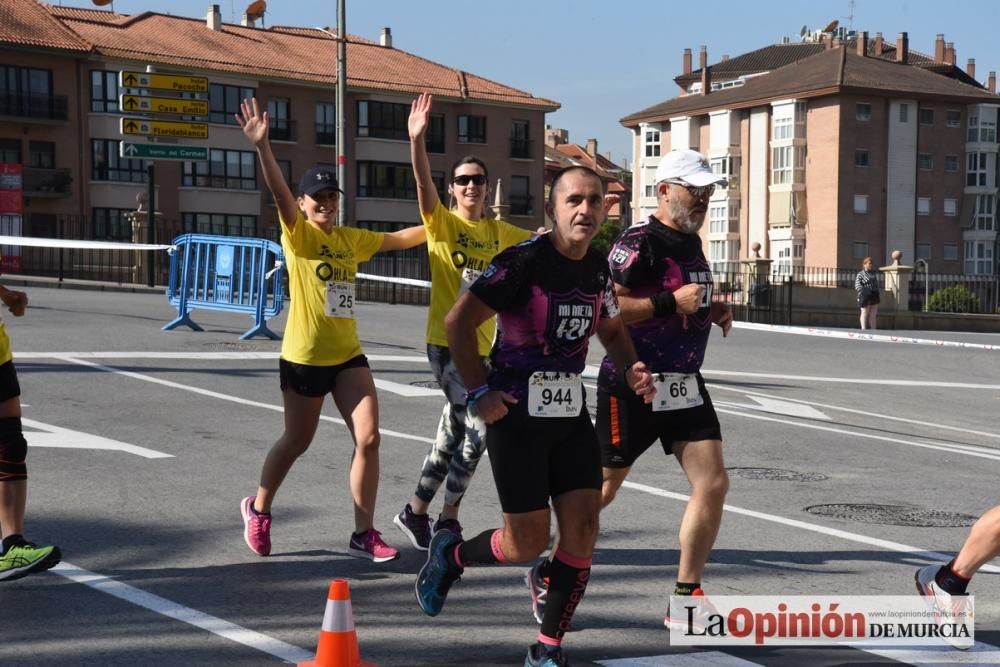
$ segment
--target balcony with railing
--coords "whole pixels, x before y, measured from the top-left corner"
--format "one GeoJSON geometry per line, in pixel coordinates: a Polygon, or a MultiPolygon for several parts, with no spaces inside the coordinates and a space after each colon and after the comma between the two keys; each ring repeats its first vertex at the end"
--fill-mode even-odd
{"type": "Polygon", "coordinates": [[[45,122],[50,121],[66,121],[68,117],[68,97],[63,95],[37,95],[0,92],[0,117],[11,117],[30,122],[32,120],[45,122]]]}
{"type": "MultiPolygon", "coordinates": [[[[269,129],[269,139],[273,141],[278,141],[297,142],[297,124],[295,120],[281,119],[271,119],[269,129]]],[[[333,144],[333,141],[328,142],[333,144]]]]}
{"type": "Polygon", "coordinates": [[[337,136],[336,129],[336,125],[323,123],[315,123],[316,140],[316,144],[321,145],[335,145],[337,136]]]}
{"type": "Polygon", "coordinates": [[[72,177],[69,168],[24,168],[22,186],[24,197],[55,198],[70,196],[71,192],[72,177]]]}
{"type": "Polygon", "coordinates": [[[530,195],[509,195],[510,214],[513,215],[528,216],[533,215],[532,201],[533,197],[530,195]]]}
{"type": "Polygon", "coordinates": [[[533,156],[531,153],[533,140],[516,138],[510,138],[510,158],[529,159],[533,156]]]}

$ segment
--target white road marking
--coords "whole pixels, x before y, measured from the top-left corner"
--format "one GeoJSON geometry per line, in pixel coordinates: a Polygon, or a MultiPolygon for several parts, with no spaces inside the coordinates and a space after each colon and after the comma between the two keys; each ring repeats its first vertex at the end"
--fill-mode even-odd
{"type": "Polygon", "coordinates": [[[106,576],[80,568],[69,563],[64,562],[51,569],[53,573],[154,612],[207,631],[221,637],[294,664],[313,659],[314,654],[292,645],[199,611],[112,579],[106,576]]]}
{"type": "Polygon", "coordinates": [[[421,387],[375,378],[374,381],[375,385],[378,389],[390,392],[407,398],[418,397],[426,397],[430,396],[443,398],[443,394],[441,390],[421,387]]]}
{"type": "Polygon", "coordinates": [[[715,404],[766,412],[804,419],[811,419],[828,421],[832,419],[822,412],[804,404],[773,398],[746,394],[746,396],[757,403],[756,405],[719,402],[715,404]]]}
{"type": "Polygon", "coordinates": [[[734,322],[733,326],[737,328],[798,335],[814,336],[886,343],[911,344],[941,347],[949,347],[990,351],[1000,351],[1000,345],[995,345],[936,339],[928,339],[882,334],[876,334],[847,330],[836,330],[779,325],[773,325],[743,322],[734,322]]]}
{"type": "Polygon", "coordinates": [[[961,664],[986,665],[1000,665],[1000,649],[992,645],[976,642],[974,646],[967,651],[957,650],[949,646],[932,647],[884,648],[867,647],[863,645],[852,645],[853,648],[894,660],[913,667],[938,667],[942,665],[961,664]]]}
{"type": "MultiPolygon", "coordinates": [[[[186,360],[232,360],[277,359],[281,356],[279,352],[166,352],[144,351],[100,351],[96,352],[20,352],[16,354],[15,360],[28,359],[41,359],[70,357],[80,359],[163,359],[186,360]]],[[[427,363],[427,358],[422,356],[400,355],[369,354],[365,356],[371,361],[389,361],[415,363],[427,363]]]]}
{"type": "MultiPolygon", "coordinates": [[[[244,405],[266,409],[278,412],[283,412],[282,406],[264,403],[170,381],[143,374],[127,371],[85,360],[62,356],[52,356],[55,358],[65,362],[78,364],[99,370],[139,380],[186,391],[201,395],[244,405]]],[[[430,438],[398,432],[380,427],[379,431],[383,435],[430,444],[433,444],[434,440],[430,438]]],[[[346,426],[346,422],[342,419],[321,415],[319,419],[346,426]]]]}
{"type": "MultiPolygon", "coordinates": [[[[819,525],[766,513],[725,504],[724,509],[730,512],[787,526],[880,548],[903,553],[926,560],[946,562],[950,561],[953,555],[930,551],[900,543],[819,525]]],[[[626,480],[623,486],[652,495],[685,502],[689,500],[690,496],[626,480]]],[[[1000,566],[983,565],[981,570],[1000,574],[1000,566]]]]}
{"type": "Polygon", "coordinates": [[[597,661],[596,664],[603,665],[607,667],[755,667],[760,667],[760,663],[752,662],[741,658],[717,651],[705,651],[679,654],[617,659],[597,661]]]}
{"type": "Polygon", "coordinates": [[[37,430],[26,435],[30,447],[62,448],[120,451],[150,459],[173,458],[173,455],[92,434],[51,425],[22,417],[21,421],[24,426],[37,430]]]}
{"type": "Polygon", "coordinates": [[[1000,384],[986,384],[951,382],[924,380],[897,380],[885,378],[871,378],[812,376],[805,376],[754,372],[732,371],[702,369],[703,376],[729,376],[819,382],[828,383],[859,384],[887,386],[926,387],[996,390],[1000,389],[1000,384]]]}

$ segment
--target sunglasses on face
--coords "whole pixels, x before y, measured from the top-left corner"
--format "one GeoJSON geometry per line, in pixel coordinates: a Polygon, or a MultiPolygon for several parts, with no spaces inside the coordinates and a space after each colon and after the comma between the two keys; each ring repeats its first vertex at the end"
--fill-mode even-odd
{"type": "Polygon", "coordinates": [[[712,184],[705,186],[694,186],[681,181],[666,181],[669,183],[683,187],[694,197],[699,199],[713,194],[716,188],[716,184],[712,184]]]}
{"type": "Polygon", "coordinates": [[[487,183],[487,177],[483,174],[473,174],[471,175],[461,175],[454,177],[452,183],[461,186],[467,186],[470,182],[477,186],[481,186],[487,183]]]}

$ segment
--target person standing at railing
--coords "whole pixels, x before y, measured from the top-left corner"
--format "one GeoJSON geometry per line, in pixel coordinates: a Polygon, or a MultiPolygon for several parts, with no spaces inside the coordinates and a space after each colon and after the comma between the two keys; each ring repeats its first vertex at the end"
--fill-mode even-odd
{"type": "Polygon", "coordinates": [[[256,99],[243,100],[237,120],[258,153],[264,179],[273,196],[278,212],[290,288],[291,305],[283,341],[279,369],[284,411],[284,432],[265,458],[257,493],[241,501],[245,541],[252,551],[264,557],[270,554],[271,507],[276,493],[294,462],[307,450],[316,432],[325,396],[330,393],[355,440],[350,473],[350,485],[354,506],[355,531],[349,539],[348,553],[380,563],[397,558],[398,551],[385,543],[372,525],[379,478],[379,413],[374,381],[358,337],[354,317],[355,277],[357,265],[378,252],[407,249],[425,242],[424,227],[417,225],[392,233],[379,233],[357,228],[336,226],[341,193],[334,171],[319,166],[306,171],[300,180],[297,197],[293,197],[268,142],[268,114],[260,111],[256,99]]]}
{"type": "Polygon", "coordinates": [[[862,330],[871,329],[877,329],[877,312],[880,299],[878,277],[874,269],[872,257],[864,257],[862,265],[862,270],[858,272],[855,281],[855,288],[860,309],[860,325],[862,330]]]}
{"type": "MultiPolygon", "coordinates": [[[[417,185],[418,203],[427,238],[432,287],[426,337],[428,358],[432,371],[448,400],[443,409],[435,441],[425,458],[414,495],[393,521],[418,550],[426,551],[433,532],[446,528],[461,536],[461,526],[458,520],[459,504],[469,484],[484,450],[485,423],[466,411],[466,390],[453,363],[444,326],[445,316],[457,300],[480,275],[498,252],[531,238],[532,233],[500,220],[485,217],[485,203],[489,189],[487,165],[474,156],[463,157],[454,164],[450,172],[448,190],[455,203],[450,210],[441,203],[433,179],[425,141],[432,103],[432,95],[422,94],[412,104],[408,124],[412,163],[417,185]],[[443,508],[432,530],[428,514],[430,504],[443,482],[446,486],[443,508]]],[[[477,348],[484,365],[491,348],[495,330],[495,319],[491,316],[477,328],[477,348]]]]}
{"type": "MultiPolygon", "coordinates": [[[[26,540],[23,536],[27,495],[27,471],[26,464],[27,444],[22,431],[21,416],[20,389],[9,340],[4,324],[0,319],[0,531],[2,535],[2,547],[0,555],[0,581],[8,581],[49,569],[60,562],[61,554],[57,546],[38,546],[26,540]]],[[[23,316],[28,303],[27,294],[0,286],[0,300],[15,317],[23,316]]]]}

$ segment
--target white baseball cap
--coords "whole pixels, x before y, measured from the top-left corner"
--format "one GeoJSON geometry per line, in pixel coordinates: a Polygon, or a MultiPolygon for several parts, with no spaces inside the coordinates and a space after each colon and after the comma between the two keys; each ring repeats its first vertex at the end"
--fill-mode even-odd
{"type": "Polygon", "coordinates": [[[661,158],[655,173],[655,183],[671,180],[681,181],[692,186],[699,187],[715,184],[726,186],[727,182],[725,177],[713,173],[707,160],[698,152],[687,149],[674,149],[661,158]]]}

